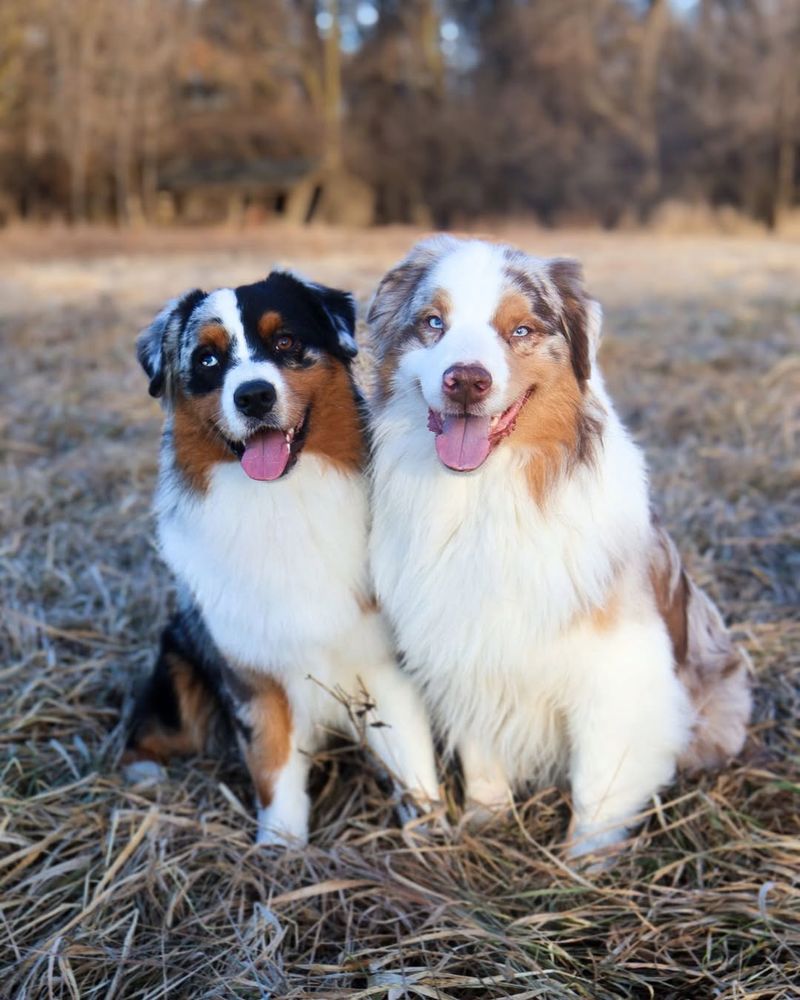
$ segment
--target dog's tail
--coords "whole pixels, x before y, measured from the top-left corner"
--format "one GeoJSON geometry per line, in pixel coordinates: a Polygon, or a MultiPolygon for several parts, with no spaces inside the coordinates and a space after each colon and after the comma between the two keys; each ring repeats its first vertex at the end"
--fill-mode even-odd
{"type": "Polygon", "coordinates": [[[703,590],[694,583],[683,568],[677,548],[667,532],[656,523],[650,562],[650,577],[659,610],[668,629],[673,646],[677,673],[690,695],[696,714],[691,741],[679,762],[680,766],[691,771],[714,768],[739,753],[745,742],[747,725],[751,711],[749,663],[746,653],[733,642],[717,607],[703,590]]]}

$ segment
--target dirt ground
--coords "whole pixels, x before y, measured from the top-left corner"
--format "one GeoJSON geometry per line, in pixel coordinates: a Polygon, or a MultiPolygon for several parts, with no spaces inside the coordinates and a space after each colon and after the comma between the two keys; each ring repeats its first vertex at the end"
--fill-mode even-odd
{"type": "Polygon", "coordinates": [[[623,859],[607,874],[588,876],[567,866],[558,855],[568,813],[564,795],[550,788],[519,802],[517,814],[476,838],[456,829],[400,830],[365,755],[345,747],[320,755],[310,849],[278,856],[256,849],[249,786],[236,757],[177,762],[166,785],[148,793],[123,786],[116,767],[135,685],[149,665],[172,595],[170,581],[154,550],[150,513],[160,416],[133,355],[134,336],[168,298],[185,289],[252,281],[279,261],[324,282],[352,288],[363,306],[382,271],[407,250],[416,233],[397,228],[360,234],[330,231],[142,233],[0,232],[0,605],[0,997],[263,998],[647,998],[747,1000],[797,997],[800,980],[800,674],[800,476],[800,244],[757,238],[686,238],[518,229],[501,234],[535,253],[578,256],[607,314],[601,361],[621,411],[648,453],[657,507],[696,577],[718,601],[753,661],[757,710],[743,757],[721,774],[680,781],[663,793],[623,859]]]}

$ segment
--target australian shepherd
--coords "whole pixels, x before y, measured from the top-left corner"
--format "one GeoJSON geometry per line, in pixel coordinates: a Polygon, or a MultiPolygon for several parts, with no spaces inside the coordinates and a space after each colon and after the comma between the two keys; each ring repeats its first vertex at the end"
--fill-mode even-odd
{"type": "Polygon", "coordinates": [[[352,377],[355,312],[351,296],[277,270],[258,283],[206,293],[197,289],[169,303],[138,339],[138,357],[166,413],[156,505],[159,547],[179,586],[178,610],[162,637],[161,654],[136,708],[125,763],[133,778],[155,772],[173,754],[202,750],[216,719],[222,718],[237,737],[256,790],[259,842],[305,841],[308,831],[309,802],[306,787],[309,756],[332,730],[348,733],[360,718],[368,741],[393,776],[420,800],[437,797],[432,746],[423,701],[395,663],[390,637],[373,598],[367,567],[368,498],[362,471],[365,443],[361,401],[352,377]]]}
{"type": "Polygon", "coordinates": [[[573,816],[568,842],[573,856],[605,849],[623,839],[635,815],[680,766],[711,768],[741,750],[750,709],[747,667],[710,599],[687,577],[673,543],[652,517],[644,458],[620,422],[605,389],[596,361],[601,310],[584,292],[580,266],[572,260],[535,258],[508,246],[438,235],[417,245],[381,282],[369,314],[377,367],[374,407],[374,504],[371,560],[378,598],[391,618],[405,663],[418,682],[449,748],[459,751],[467,799],[485,810],[507,805],[512,790],[537,782],[566,779],[571,789],[573,816]]]}

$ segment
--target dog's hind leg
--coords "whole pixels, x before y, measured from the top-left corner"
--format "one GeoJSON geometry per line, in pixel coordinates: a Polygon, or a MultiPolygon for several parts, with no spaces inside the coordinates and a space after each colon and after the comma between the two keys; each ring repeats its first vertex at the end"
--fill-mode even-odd
{"type": "Polygon", "coordinates": [[[153,782],[163,777],[163,767],[171,757],[199,752],[204,749],[213,726],[224,715],[212,659],[218,655],[213,648],[203,649],[204,631],[195,612],[179,611],[164,630],[161,639],[161,649],[153,670],[137,701],[132,718],[125,752],[122,759],[123,774],[132,783],[153,782]]]}

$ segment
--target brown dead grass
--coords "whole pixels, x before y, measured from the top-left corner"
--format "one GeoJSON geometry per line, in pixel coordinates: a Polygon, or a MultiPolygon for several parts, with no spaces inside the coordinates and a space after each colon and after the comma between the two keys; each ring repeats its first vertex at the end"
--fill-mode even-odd
{"type": "Polygon", "coordinates": [[[0,596],[0,997],[189,997],[674,998],[739,1000],[796,996],[800,980],[799,649],[798,448],[800,385],[800,245],[762,240],[653,240],[641,236],[516,232],[511,238],[542,252],[571,252],[585,259],[590,283],[608,305],[604,364],[620,407],[648,451],[661,511],[699,581],[717,598],[755,662],[757,715],[743,759],[722,774],[675,784],[648,815],[632,849],[610,873],[586,877],[558,859],[567,810],[561,793],[549,789],[520,804],[516,816],[479,837],[441,828],[399,830],[369,762],[352,749],[330,751],[319,760],[313,843],[307,851],[278,856],[253,848],[254,820],[244,768],[233,758],[176,763],[165,786],[148,793],[125,788],[115,771],[134,684],[149,666],[170,598],[170,583],[153,550],[149,502],[154,479],[159,416],[133,358],[133,335],[166,298],[187,286],[251,280],[280,258],[324,280],[354,287],[363,301],[383,268],[407,249],[414,234],[401,231],[356,235],[326,232],[257,236],[176,234],[123,243],[119,238],[15,233],[0,241],[2,365],[0,596]]]}

